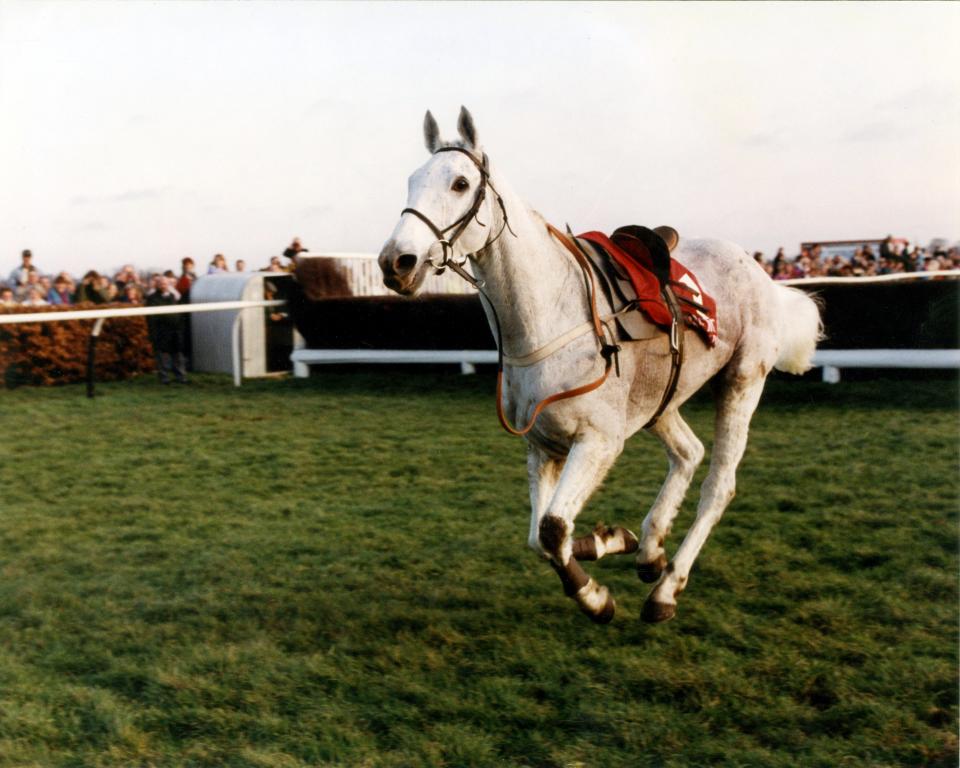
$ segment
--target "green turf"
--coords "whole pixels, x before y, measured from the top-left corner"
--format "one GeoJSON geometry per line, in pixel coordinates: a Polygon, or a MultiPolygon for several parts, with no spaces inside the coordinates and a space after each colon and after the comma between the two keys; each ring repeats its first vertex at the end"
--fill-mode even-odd
{"type": "MultiPolygon", "coordinates": [[[[638,621],[647,587],[636,580],[630,558],[610,558],[590,567],[619,599],[614,624],[594,627],[563,595],[554,573],[525,549],[528,519],[523,442],[502,433],[495,421],[490,377],[384,370],[371,373],[325,373],[308,380],[249,382],[236,391],[225,377],[202,377],[186,388],[162,387],[151,379],[102,385],[91,402],[80,387],[0,391],[4,439],[0,448],[0,766],[634,766],[954,766],[957,762],[958,490],[956,381],[817,384],[773,380],[754,421],[736,498],[696,564],[676,620],[653,628],[638,621]]],[[[639,434],[581,517],[584,529],[600,519],[637,528],[665,473],[665,459],[654,439],[639,434]]],[[[710,403],[700,398],[685,410],[707,445],[713,429],[710,403]]],[[[667,549],[675,549],[695,506],[692,492],[667,549]]]]}

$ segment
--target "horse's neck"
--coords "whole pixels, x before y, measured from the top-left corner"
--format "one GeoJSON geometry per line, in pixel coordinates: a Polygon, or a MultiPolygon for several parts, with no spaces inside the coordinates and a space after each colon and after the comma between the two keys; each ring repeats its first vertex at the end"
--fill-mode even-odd
{"type": "MultiPolygon", "coordinates": [[[[500,323],[505,354],[523,355],[543,346],[587,318],[582,277],[578,267],[566,251],[549,233],[542,217],[495,180],[499,192],[503,195],[510,225],[474,265],[474,270],[485,283],[484,290],[493,304],[500,323]]],[[[494,222],[497,232],[503,222],[494,222]]],[[[497,207],[498,219],[501,213],[497,207]]]]}

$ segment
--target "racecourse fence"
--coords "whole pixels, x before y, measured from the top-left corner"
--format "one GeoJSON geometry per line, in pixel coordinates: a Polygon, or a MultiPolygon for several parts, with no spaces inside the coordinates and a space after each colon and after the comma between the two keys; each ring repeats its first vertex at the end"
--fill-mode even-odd
{"type": "MultiPolygon", "coordinates": [[[[814,367],[821,367],[824,381],[838,382],[841,368],[960,369],[960,351],[956,336],[956,293],[960,270],[864,277],[826,277],[782,281],[782,284],[817,294],[823,300],[828,336],[814,357],[814,367]],[[922,313],[937,310],[944,328],[935,328],[922,313]]],[[[409,336],[422,338],[421,348],[404,340],[403,349],[383,346],[383,340],[374,336],[373,327],[383,328],[387,337],[395,340],[397,319],[390,323],[379,306],[374,307],[368,297],[388,296],[374,255],[342,254],[317,255],[313,257],[336,259],[348,274],[357,302],[343,297],[317,302],[317,332],[308,336],[307,347],[296,349],[291,356],[296,376],[309,376],[309,365],[361,363],[460,363],[463,372],[472,372],[474,364],[497,362],[491,339],[487,339],[488,350],[458,348],[455,340],[437,346],[435,335],[451,326],[476,326],[480,311],[461,312],[454,322],[447,316],[442,323],[435,318],[421,328],[412,321],[409,336]],[[367,313],[376,320],[364,336],[361,317],[367,313]],[[349,313],[346,330],[328,330],[337,326],[336,318],[349,313]]],[[[444,281],[438,286],[426,285],[422,294],[476,294],[465,281],[448,273],[430,278],[444,281]],[[446,289],[452,283],[456,290],[446,289]]],[[[398,301],[392,295],[385,302],[398,301]]]]}
{"type": "MultiPolygon", "coordinates": [[[[816,353],[813,364],[823,368],[824,381],[837,382],[842,368],[915,368],[960,369],[960,346],[957,342],[957,285],[960,280],[960,270],[849,278],[829,277],[782,281],[786,285],[813,292],[825,299],[825,317],[831,335],[816,353]],[[930,305],[930,294],[939,305],[943,326],[932,335],[917,337],[911,329],[919,323],[929,331],[931,324],[916,314],[930,305]],[[883,346],[866,343],[866,334],[888,342],[883,346]]],[[[231,338],[231,358],[234,383],[240,387],[243,377],[243,360],[240,343],[242,309],[285,306],[284,300],[214,302],[164,307],[137,307],[0,314],[0,326],[24,323],[49,323],[73,320],[93,320],[89,336],[88,391],[92,393],[93,356],[97,339],[105,322],[111,318],[234,311],[231,338]]],[[[492,338],[488,349],[423,349],[381,349],[367,342],[351,349],[328,347],[314,339],[308,349],[297,335],[291,359],[296,376],[308,376],[311,364],[348,363],[460,363],[462,371],[472,373],[474,364],[496,362],[492,338]]],[[[336,260],[348,275],[353,295],[368,304],[387,294],[374,255],[333,253],[311,256],[336,260]]],[[[426,294],[476,296],[474,288],[450,272],[428,278],[426,294]]]]}
{"type": "Polygon", "coordinates": [[[868,277],[824,277],[782,281],[787,285],[816,295],[822,304],[822,314],[827,336],[818,347],[814,360],[815,366],[821,367],[823,380],[832,383],[839,381],[842,368],[960,369],[960,350],[958,305],[959,270],[932,272],[897,274],[868,277]]]}

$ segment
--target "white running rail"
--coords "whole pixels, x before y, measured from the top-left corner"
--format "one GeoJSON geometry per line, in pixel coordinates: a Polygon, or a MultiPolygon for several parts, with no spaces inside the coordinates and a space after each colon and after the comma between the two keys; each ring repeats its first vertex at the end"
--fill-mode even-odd
{"type": "Polygon", "coordinates": [[[827,383],[838,383],[840,379],[840,368],[892,368],[915,369],[960,369],[960,350],[956,349],[856,349],[852,350],[816,350],[812,363],[816,367],[822,366],[822,380],[827,383]]]}
{"type": "Polygon", "coordinates": [[[780,284],[796,287],[803,286],[813,286],[835,284],[869,284],[893,282],[914,282],[937,278],[960,278],[960,270],[936,270],[938,271],[920,272],[894,273],[885,275],[850,277],[837,277],[829,276],[800,278],[776,281],[780,284]]]}

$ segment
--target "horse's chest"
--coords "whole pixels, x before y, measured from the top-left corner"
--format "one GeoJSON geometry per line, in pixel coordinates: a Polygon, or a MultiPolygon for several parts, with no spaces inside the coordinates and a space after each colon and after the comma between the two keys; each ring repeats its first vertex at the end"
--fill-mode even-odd
{"type": "Polygon", "coordinates": [[[535,418],[534,424],[526,438],[546,453],[561,457],[566,455],[585,423],[591,421],[590,400],[582,396],[545,403],[556,395],[578,386],[577,382],[572,383],[561,378],[546,376],[528,375],[517,377],[515,382],[505,388],[504,411],[516,427],[523,428],[535,418]]]}

